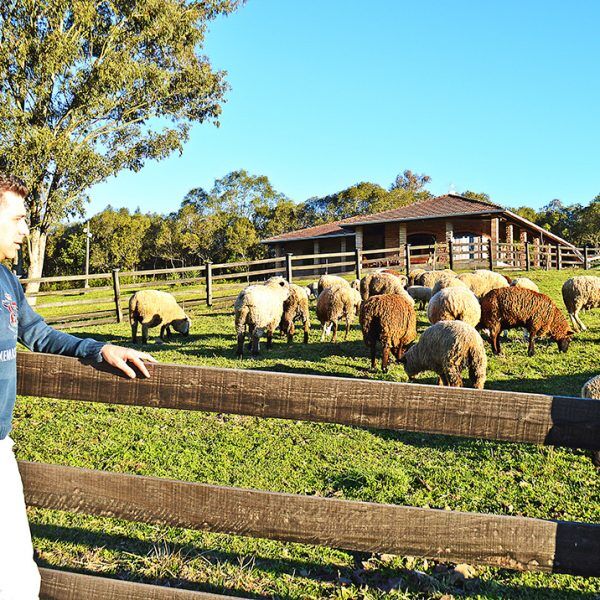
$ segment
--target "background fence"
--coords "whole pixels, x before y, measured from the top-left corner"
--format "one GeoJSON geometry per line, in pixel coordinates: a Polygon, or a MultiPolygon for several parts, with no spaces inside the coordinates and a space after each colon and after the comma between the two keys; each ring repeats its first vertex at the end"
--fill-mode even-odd
{"type": "Polygon", "coordinates": [[[257,260],[214,264],[208,260],[202,265],[169,269],[121,272],[117,268],[111,273],[21,280],[24,286],[30,282],[40,282],[40,290],[27,296],[49,323],[58,328],[69,328],[108,323],[122,322],[130,294],[146,287],[169,290],[176,288],[173,293],[187,311],[203,305],[214,306],[231,305],[242,287],[248,283],[280,274],[290,280],[307,280],[325,273],[354,274],[359,278],[366,272],[381,267],[393,267],[408,273],[414,267],[433,269],[451,268],[456,269],[482,268],[495,269],[556,269],[578,267],[588,269],[600,266],[600,248],[586,248],[573,249],[561,246],[531,244],[527,242],[514,244],[494,243],[488,239],[469,242],[451,242],[421,246],[406,245],[394,248],[383,248],[324,254],[292,255],[257,260]]]}
{"type": "MultiPolygon", "coordinates": [[[[399,554],[523,570],[567,573],[588,576],[600,576],[600,524],[429,509],[227,487],[21,461],[20,466],[28,505],[142,522],[335,547],[348,550],[399,554]]],[[[600,401],[549,395],[454,388],[245,370],[150,364],[151,378],[131,381],[106,366],[89,366],[73,358],[21,352],[18,357],[18,393],[23,395],[161,408],[195,410],[331,423],[390,430],[398,430],[600,450],[600,401]]],[[[166,588],[143,586],[44,569],[42,598],[71,599],[84,597],[115,598],[179,598],[166,588]]],[[[213,598],[217,596],[182,591],[182,598],[213,598]]]]}

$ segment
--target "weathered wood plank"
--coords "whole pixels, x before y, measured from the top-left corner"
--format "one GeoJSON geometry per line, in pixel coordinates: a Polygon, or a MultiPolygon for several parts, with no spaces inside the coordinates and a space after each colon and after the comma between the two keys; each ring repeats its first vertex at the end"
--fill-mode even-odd
{"type": "Polygon", "coordinates": [[[352,501],[216,486],[30,462],[20,462],[19,466],[23,480],[27,504],[32,506],[188,528],[319,545],[358,551],[390,553],[497,566],[511,569],[551,571],[595,576],[600,574],[600,525],[559,522],[528,518],[479,514],[352,501]]]}
{"type": "Polygon", "coordinates": [[[543,443],[561,446],[600,449],[600,400],[594,400],[538,394],[481,390],[322,376],[162,364],[148,364],[152,378],[130,381],[106,365],[89,366],[73,358],[34,353],[18,353],[18,394],[131,405],[207,411],[333,423],[383,429],[413,431],[519,442],[543,443]]]}
{"type": "MultiPolygon", "coordinates": [[[[42,580],[40,600],[80,600],[84,599],[111,600],[232,600],[233,596],[228,596],[203,592],[198,592],[130,582],[63,571],[41,568],[40,571],[42,580]]],[[[239,600],[238,596],[235,600],[239,600]]]]}

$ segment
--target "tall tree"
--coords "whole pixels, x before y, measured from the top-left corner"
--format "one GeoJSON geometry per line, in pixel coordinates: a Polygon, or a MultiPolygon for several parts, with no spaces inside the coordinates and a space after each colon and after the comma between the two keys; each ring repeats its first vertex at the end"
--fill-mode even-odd
{"type": "Polygon", "coordinates": [[[390,191],[397,189],[408,191],[414,194],[418,194],[426,191],[425,186],[431,181],[431,177],[425,174],[414,173],[410,170],[406,170],[402,173],[397,175],[390,187],[390,191]]]}
{"type": "Polygon", "coordinates": [[[491,203],[490,197],[488,194],[481,192],[475,192],[470,190],[466,190],[461,194],[463,197],[479,201],[485,203],[491,203]]]}
{"type": "Polygon", "coordinates": [[[139,170],[147,160],[164,158],[175,151],[181,152],[192,123],[217,121],[226,87],[223,72],[213,71],[208,60],[201,52],[208,20],[237,8],[239,0],[127,0],[116,2],[105,0],[20,0],[0,3],[0,167],[22,177],[30,187],[29,203],[31,236],[29,277],[39,277],[42,272],[47,235],[51,227],[63,217],[81,213],[88,188],[123,169],[139,170]]]}

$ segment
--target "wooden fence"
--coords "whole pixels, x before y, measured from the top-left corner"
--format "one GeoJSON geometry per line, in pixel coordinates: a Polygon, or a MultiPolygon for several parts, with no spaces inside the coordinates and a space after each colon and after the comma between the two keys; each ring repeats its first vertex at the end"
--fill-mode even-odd
{"type": "Polygon", "coordinates": [[[323,254],[293,255],[256,260],[214,264],[208,261],[202,265],[170,269],[123,272],[116,269],[111,273],[88,275],[23,279],[21,283],[38,282],[45,287],[75,283],[76,287],[60,290],[46,289],[27,295],[49,323],[60,329],[121,322],[126,311],[129,293],[148,287],[167,289],[176,285],[175,297],[182,302],[186,311],[203,305],[214,306],[231,305],[241,288],[248,283],[281,274],[290,281],[312,278],[325,273],[354,273],[359,278],[367,271],[386,266],[397,268],[408,273],[413,266],[434,269],[452,268],[457,269],[476,268],[529,270],[533,268],[550,269],[580,266],[586,269],[600,265],[600,248],[585,248],[572,250],[566,247],[531,244],[497,244],[487,240],[470,242],[452,242],[421,246],[405,245],[398,247],[323,254]],[[42,298],[55,295],[66,296],[67,300],[44,302],[42,298]],[[73,308],[66,314],[56,314],[66,308],[73,308]],[[80,287],[91,282],[92,287],[80,287]]]}
{"type": "MultiPolygon", "coordinates": [[[[28,505],[142,522],[321,545],[356,551],[390,553],[516,569],[600,576],[600,524],[548,520],[378,504],[218,486],[44,464],[20,462],[28,505]]],[[[18,357],[18,394],[136,406],[207,411],[340,424],[380,429],[407,431],[600,450],[600,401],[550,395],[455,388],[343,378],[150,363],[151,378],[131,381],[105,365],[91,366],[75,359],[43,354],[20,353],[18,357]]],[[[129,590],[130,584],[44,570],[44,597],[64,600],[92,596],[102,598],[176,598],[157,586],[150,592],[129,590]],[[122,594],[115,586],[124,586],[122,594]]],[[[182,592],[182,598],[211,597],[182,592]]]]}

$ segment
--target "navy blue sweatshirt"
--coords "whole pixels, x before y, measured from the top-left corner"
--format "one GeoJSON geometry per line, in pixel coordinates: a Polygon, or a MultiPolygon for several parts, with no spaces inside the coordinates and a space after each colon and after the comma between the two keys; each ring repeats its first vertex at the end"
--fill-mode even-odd
{"type": "Polygon", "coordinates": [[[15,276],[5,267],[0,264],[0,440],[5,438],[10,432],[12,415],[16,398],[16,347],[17,339],[32,351],[64,355],[82,358],[100,358],[100,351],[105,344],[91,339],[83,339],[58,331],[47,325],[41,317],[28,304],[21,285],[15,276]]]}

